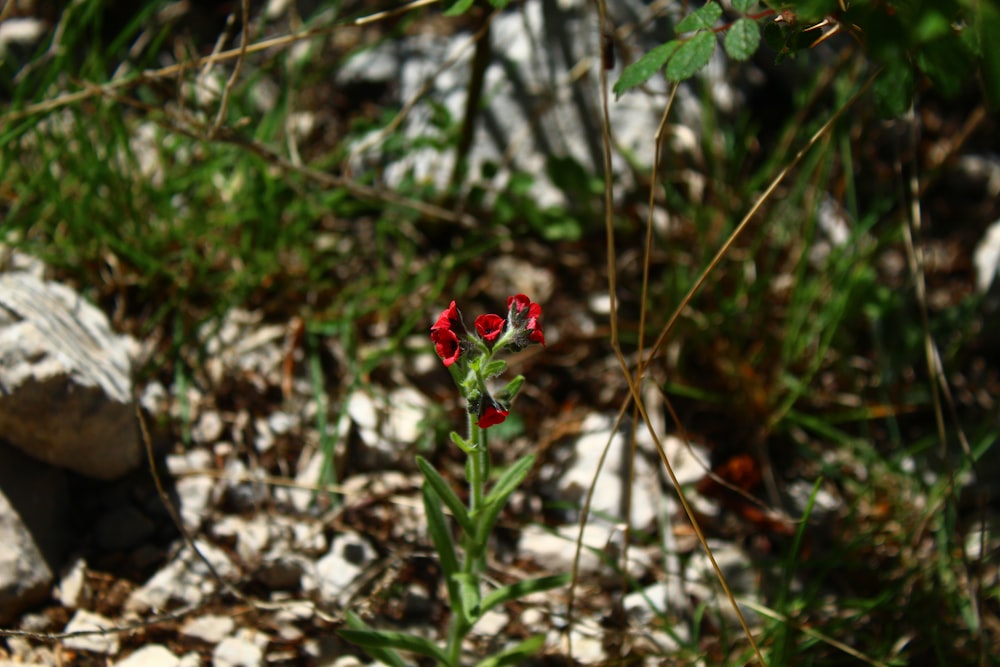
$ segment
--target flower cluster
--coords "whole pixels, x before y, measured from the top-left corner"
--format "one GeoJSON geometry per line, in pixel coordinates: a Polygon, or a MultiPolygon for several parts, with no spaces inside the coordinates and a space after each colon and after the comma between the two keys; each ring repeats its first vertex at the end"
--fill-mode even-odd
{"type": "Polygon", "coordinates": [[[493,394],[488,389],[485,381],[505,371],[505,362],[492,359],[497,352],[507,347],[517,351],[533,343],[546,344],[540,321],[542,310],[540,305],[532,302],[524,293],[508,297],[506,318],[493,314],[480,315],[474,320],[472,332],[467,328],[454,300],[439,316],[429,333],[438,355],[449,369],[466,400],[470,414],[475,415],[480,429],[503,422],[509,413],[510,403],[523,382],[523,377],[514,378],[502,391],[493,394]]]}

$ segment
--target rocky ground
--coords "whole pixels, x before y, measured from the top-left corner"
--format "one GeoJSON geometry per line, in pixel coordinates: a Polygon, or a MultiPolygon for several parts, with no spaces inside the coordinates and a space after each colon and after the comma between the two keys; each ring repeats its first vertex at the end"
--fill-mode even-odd
{"type": "MultiPolygon", "coordinates": [[[[414,294],[404,303],[427,321],[371,369],[355,373],[355,361],[387,346],[387,324],[374,317],[358,323],[362,341],[306,336],[303,320],[281,314],[284,308],[238,309],[201,331],[186,360],[190,376],[148,369],[163,351],[163,339],[128,336],[110,300],[97,309],[33,258],[4,246],[0,290],[0,633],[0,665],[228,666],[369,664],[370,660],[335,634],[351,609],[376,626],[441,637],[449,619],[440,573],[427,533],[414,454],[430,457],[459,489],[463,462],[446,435],[463,417],[456,391],[423,332],[447,303],[424,303],[414,294]]],[[[615,421],[626,390],[610,346],[601,230],[572,241],[529,242],[478,260],[482,276],[465,291],[476,304],[500,308],[509,294],[524,292],[543,305],[547,347],[514,357],[511,367],[529,378],[508,430],[497,429],[497,466],[534,452],[539,462],[504,514],[489,559],[489,576],[496,584],[577,569],[577,585],[505,605],[478,624],[466,649],[479,657],[534,634],[545,634],[547,645],[535,664],[654,664],[661,656],[698,647],[678,660],[715,665],[744,649],[736,616],[719,595],[714,575],[643,427],[636,429],[636,457],[631,451],[632,418],[615,421]],[[590,513],[581,533],[581,509],[591,487],[590,513]]],[[[832,447],[817,461],[783,468],[781,511],[747,498],[766,495],[759,456],[729,446],[747,439],[718,435],[752,423],[752,395],[730,414],[681,402],[692,441],[673,438],[664,409],[650,416],[709,541],[752,629],[762,628],[762,588],[798,529],[797,519],[812,503],[805,549],[819,551],[847,530],[841,520],[852,499],[846,487],[826,481],[812,494],[819,468],[835,468],[861,480],[880,474],[832,447]]],[[[491,102],[467,157],[471,165],[502,164],[486,191],[499,192],[515,170],[536,174],[530,197],[547,206],[566,206],[568,195],[540,169],[547,156],[565,153],[589,170],[601,163],[592,107],[579,101],[571,51],[536,47],[547,38],[564,45],[587,31],[586,14],[546,15],[569,3],[528,2],[493,25],[499,67],[487,75],[491,102]]],[[[439,105],[461,118],[468,69],[445,70],[450,58],[470,58],[470,26],[451,27],[447,41],[429,27],[383,43],[338,72],[337,92],[367,90],[366,103],[408,100],[431,78],[439,105]]],[[[997,235],[972,225],[929,238],[931,297],[952,304],[976,289],[986,293],[999,256],[997,235]]],[[[619,143],[613,167],[617,188],[633,189],[636,177],[622,154],[648,165],[665,90],[652,83],[646,95],[626,96],[611,112],[619,143]]],[[[388,187],[416,172],[441,189],[454,169],[452,151],[412,151],[398,159],[381,151],[385,136],[378,132],[358,140],[347,163],[356,175],[375,169],[388,187]]],[[[996,214],[1000,165],[987,152],[958,157],[955,168],[933,187],[968,193],[957,211],[996,214]]],[[[697,157],[701,98],[682,88],[674,141],[686,193],[704,188],[697,157]]],[[[998,385],[993,344],[986,339],[963,389],[973,415],[995,406],[998,385]]],[[[709,71],[712,103],[732,109],[763,93],[751,82],[729,85],[722,65],[709,71]]],[[[432,110],[417,106],[398,131],[409,139],[439,137],[432,110]]],[[[346,127],[350,99],[299,119],[305,127],[346,127]]],[[[954,116],[927,111],[929,155],[953,135],[954,116]]],[[[906,280],[901,252],[882,256],[890,280],[906,280]]],[[[624,250],[621,279],[640,282],[637,254],[624,250]]],[[[620,24],[641,23],[645,3],[622,3],[620,24]]],[[[927,206],[942,219],[941,202],[953,199],[930,191],[927,206]]],[[[625,320],[635,317],[635,293],[623,289],[625,320]]],[[[207,35],[222,29],[213,13],[202,26],[207,35]]],[[[366,267],[344,267],[344,284],[366,267]]],[[[153,179],[161,166],[140,159],[153,179]]],[[[987,481],[968,490],[996,494],[987,481]]],[[[825,242],[838,238],[835,220],[825,242]]],[[[277,16],[288,3],[271,2],[277,16]]],[[[663,404],[652,391],[647,404],[663,404]]]]}

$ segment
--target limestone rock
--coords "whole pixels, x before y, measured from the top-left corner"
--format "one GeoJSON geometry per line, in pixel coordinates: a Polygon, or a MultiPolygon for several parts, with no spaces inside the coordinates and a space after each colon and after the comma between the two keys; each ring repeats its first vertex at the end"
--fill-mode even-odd
{"type": "Polygon", "coordinates": [[[53,575],[43,558],[31,535],[24,526],[19,516],[4,494],[0,491],[0,624],[5,624],[27,607],[41,602],[47,596],[53,580],[53,575]]]}
{"type": "Polygon", "coordinates": [[[115,479],[140,463],[141,448],[134,413],[130,375],[129,343],[127,339],[113,334],[104,315],[70,288],[56,283],[45,282],[27,273],[0,274],[0,431],[9,442],[36,459],[99,479],[115,479]]]}

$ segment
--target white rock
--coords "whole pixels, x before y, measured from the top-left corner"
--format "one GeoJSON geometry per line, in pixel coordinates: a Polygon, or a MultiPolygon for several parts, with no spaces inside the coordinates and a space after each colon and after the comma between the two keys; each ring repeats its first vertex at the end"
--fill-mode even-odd
{"type": "Polygon", "coordinates": [[[78,607],[84,589],[87,566],[86,561],[81,558],[76,558],[65,568],[53,595],[62,605],[71,609],[78,607]]]}
{"type": "Polygon", "coordinates": [[[104,314],[67,286],[42,281],[27,273],[0,274],[0,394],[0,431],[9,442],[36,459],[95,478],[114,479],[135,467],[142,458],[132,396],[130,351],[133,345],[127,338],[113,334],[104,314]]]}
{"type": "Polygon", "coordinates": [[[216,646],[212,654],[212,667],[260,667],[264,661],[263,651],[254,643],[241,638],[233,637],[227,637],[216,646]]]}
{"type": "Polygon", "coordinates": [[[596,413],[588,416],[581,427],[581,435],[575,445],[570,460],[562,464],[556,479],[560,498],[582,503],[594,479],[605,447],[610,447],[597,481],[591,503],[591,514],[623,519],[627,493],[631,493],[631,526],[642,529],[651,525],[665,506],[657,469],[653,468],[643,456],[631,457],[631,448],[621,432],[612,430],[613,422],[611,418],[596,413]],[[634,461],[634,473],[630,484],[628,472],[630,461],[634,461]]]}
{"type": "MultiPolygon", "coordinates": [[[[203,561],[186,546],[166,566],[158,572],[145,584],[131,594],[126,604],[127,611],[143,612],[166,609],[171,602],[186,604],[197,604],[204,600],[207,595],[216,590],[217,584],[203,561]]],[[[219,576],[226,580],[230,580],[238,573],[237,569],[224,551],[202,540],[196,540],[195,545],[203,556],[212,564],[219,576]]]]}
{"type": "Polygon", "coordinates": [[[994,282],[1000,268],[1000,220],[996,220],[988,229],[986,233],[974,251],[973,262],[976,272],[976,288],[979,293],[985,294],[994,282]]]}
{"type": "Polygon", "coordinates": [[[351,532],[346,532],[335,535],[330,552],[316,563],[316,573],[319,580],[320,594],[323,599],[334,602],[348,585],[364,572],[366,567],[373,562],[377,554],[369,542],[358,534],[351,532]]]}
{"type": "MultiPolygon", "coordinates": [[[[112,656],[118,652],[120,644],[118,634],[114,632],[102,634],[91,634],[64,638],[63,645],[67,648],[74,650],[83,650],[112,656]]],[[[69,633],[107,629],[115,627],[115,623],[110,619],[82,609],[76,612],[63,631],[69,633]]]]}
{"type": "Polygon", "coordinates": [[[209,644],[216,644],[232,634],[235,628],[235,621],[231,617],[221,615],[210,614],[189,619],[182,627],[180,631],[182,636],[203,641],[209,644]]]}
{"type": "Polygon", "coordinates": [[[115,667],[179,667],[181,660],[164,646],[158,645],[148,645],[137,650],[124,659],[115,663],[115,667]]]}
{"type": "Polygon", "coordinates": [[[24,609],[45,599],[53,582],[53,576],[33,538],[24,525],[19,515],[11,505],[7,497],[0,490],[0,623],[7,623],[24,609]]]}
{"type": "MultiPolygon", "coordinates": [[[[521,555],[530,558],[552,572],[567,572],[572,569],[579,529],[574,525],[567,525],[551,530],[535,525],[528,525],[522,529],[519,547],[521,555]]],[[[622,533],[616,528],[603,523],[588,523],[583,532],[583,546],[580,552],[579,572],[592,576],[604,570],[611,574],[611,569],[603,565],[602,554],[616,560],[616,555],[620,550],[622,533]]],[[[633,576],[642,574],[646,568],[645,559],[641,550],[631,549],[628,570],[633,576]]]]}
{"type": "Polygon", "coordinates": [[[27,17],[9,17],[0,24],[0,63],[4,60],[11,45],[30,46],[36,43],[47,32],[46,23],[39,18],[27,17]]]}
{"type": "Polygon", "coordinates": [[[214,484],[214,480],[206,476],[187,476],[176,480],[175,489],[179,505],[179,512],[182,522],[187,530],[194,532],[199,530],[206,515],[214,484]]]}

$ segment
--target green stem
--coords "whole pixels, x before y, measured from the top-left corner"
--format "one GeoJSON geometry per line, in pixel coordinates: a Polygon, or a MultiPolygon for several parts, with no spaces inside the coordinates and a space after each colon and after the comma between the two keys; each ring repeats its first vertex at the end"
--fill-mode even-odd
{"type": "MultiPolygon", "coordinates": [[[[477,599],[481,594],[481,576],[485,569],[485,542],[488,536],[481,535],[480,524],[485,501],[485,485],[489,475],[489,455],[486,429],[479,428],[475,415],[469,414],[468,442],[473,448],[468,457],[467,464],[467,480],[470,486],[469,499],[469,515],[475,528],[473,533],[462,533],[462,572],[477,591],[477,599]]],[[[446,653],[450,664],[457,667],[460,663],[462,642],[478,616],[477,610],[470,609],[454,610],[449,629],[446,653]]]]}

